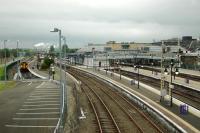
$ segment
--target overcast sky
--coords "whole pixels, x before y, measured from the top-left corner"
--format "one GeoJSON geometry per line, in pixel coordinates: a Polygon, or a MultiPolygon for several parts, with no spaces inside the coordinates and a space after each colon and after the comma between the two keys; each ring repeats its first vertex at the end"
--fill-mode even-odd
{"type": "Polygon", "coordinates": [[[88,43],[104,43],[110,40],[120,41],[150,42],[157,40],[178,37],[185,35],[191,35],[195,37],[200,37],[200,0],[0,0],[0,32],[1,48],[3,43],[2,40],[6,39],[10,40],[7,45],[14,48],[16,40],[21,40],[21,47],[33,47],[34,44],[42,42],[49,43],[55,43],[57,40],[57,34],[48,32],[53,28],[57,27],[61,29],[64,36],[66,36],[69,47],[82,47],[88,43]]]}

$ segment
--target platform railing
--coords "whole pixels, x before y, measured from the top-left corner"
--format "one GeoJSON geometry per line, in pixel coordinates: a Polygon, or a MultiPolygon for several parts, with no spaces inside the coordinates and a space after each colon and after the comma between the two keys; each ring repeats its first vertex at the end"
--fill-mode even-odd
{"type": "MultiPolygon", "coordinates": [[[[60,101],[61,101],[60,114],[60,118],[59,118],[56,126],[54,130],[54,133],[63,133],[64,130],[63,129],[65,122],[64,123],[65,113],[65,108],[66,110],[65,104],[66,106],[65,101],[65,89],[66,87],[64,83],[63,82],[61,83],[62,89],[61,91],[62,95],[60,101]]],[[[52,82],[58,83],[56,84],[60,84],[60,82],[55,80],[52,82]]]]}

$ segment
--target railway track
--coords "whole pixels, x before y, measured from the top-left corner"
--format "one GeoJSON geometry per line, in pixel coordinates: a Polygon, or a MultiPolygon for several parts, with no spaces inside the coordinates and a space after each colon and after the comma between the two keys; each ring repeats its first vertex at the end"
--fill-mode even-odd
{"type": "MultiPolygon", "coordinates": [[[[200,81],[200,76],[192,75],[187,74],[183,73],[180,72],[177,76],[176,74],[176,77],[179,77],[187,79],[196,81],[200,81]]],[[[142,66],[144,67],[140,69],[142,69],[156,72],[160,73],[160,69],[159,68],[155,68],[148,66],[150,67],[146,66],[142,66]]],[[[133,67],[133,64],[129,64],[127,63],[125,64],[119,64],[122,66],[126,66],[133,67]]],[[[174,71],[173,74],[174,76],[174,71]]]]}
{"type": "MultiPolygon", "coordinates": [[[[200,93],[192,90],[186,87],[185,87],[178,85],[174,84],[174,88],[172,92],[173,92],[173,97],[174,97],[200,110],[200,93]]],[[[155,79],[147,76],[141,75],[140,74],[139,79],[140,81],[153,87],[157,89],[160,89],[160,79],[155,79]]],[[[134,73],[121,70],[121,74],[123,75],[131,78],[137,80],[137,73],[134,73]]],[[[167,88],[169,83],[165,81],[166,88],[167,88]]],[[[118,71],[117,73],[119,73],[118,71]]]]}
{"type": "Polygon", "coordinates": [[[152,133],[150,132],[158,133],[162,133],[167,130],[162,127],[160,127],[158,123],[155,123],[149,115],[144,112],[141,108],[139,108],[135,105],[126,97],[121,93],[119,93],[119,91],[114,90],[112,86],[107,85],[102,81],[98,80],[95,78],[82,72],[78,72],[72,69],[70,69],[69,73],[70,73],[76,78],[82,82],[82,84],[81,88],[88,98],[90,104],[94,114],[95,114],[97,132],[118,132],[118,133],[122,132],[124,133],[128,132],[152,133]]]}

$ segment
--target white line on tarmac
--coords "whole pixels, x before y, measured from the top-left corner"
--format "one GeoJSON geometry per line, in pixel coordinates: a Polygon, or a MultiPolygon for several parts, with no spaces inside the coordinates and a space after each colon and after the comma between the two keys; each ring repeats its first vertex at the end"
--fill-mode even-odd
{"type": "Polygon", "coordinates": [[[23,103],[28,104],[41,103],[57,103],[61,101],[36,101],[34,102],[25,102],[23,103]]]}
{"type": "Polygon", "coordinates": [[[60,94],[60,92],[35,92],[31,93],[31,95],[46,94],[60,94]]]}
{"type": "Polygon", "coordinates": [[[37,107],[42,106],[57,106],[61,104],[40,104],[38,105],[21,105],[24,107],[28,106],[32,107],[36,107],[39,106],[37,107]]]}
{"type": "Polygon", "coordinates": [[[35,93],[59,93],[61,91],[34,91],[36,92],[32,92],[35,93]]]}
{"type": "Polygon", "coordinates": [[[58,120],[60,118],[11,118],[14,120],[58,120]]]}
{"type": "Polygon", "coordinates": [[[58,97],[60,95],[30,95],[32,96],[28,96],[34,98],[47,97],[58,97]]]}
{"type": "Polygon", "coordinates": [[[26,100],[30,101],[39,100],[47,99],[52,100],[52,99],[57,100],[59,100],[59,98],[33,98],[29,99],[26,100]]]}
{"type": "Polygon", "coordinates": [[[36,87],[36,88],[40,88],[45,82],[42,82],[41,84],[36,87]]]}
{"type": "Polygon", "coordinates": [[[38,115],[51,114],[59,114],[59,112],[44,112],[42,113],[15,113],[18,115],[38,115]]]}
{"type": "Polygon", "coordinates": [[[33,83],[31,81],[27,86],[29,86],[33,83]]]}
{"type": "Polygon", "coordinates": [[[59,91],[59,89],[38,89],[34,90],[34,92],[39,91],[59,91]]]}
{"type": "Polygon", "coordinates": [[[36,91],[39,90],[60,90],[57,88],[39,88],[35,89],[36,91]]]}
{"type": "Polygon", "coordinates": [[[43,95],[39,94],[36,94],[28,96],[31,97],[44,97],[49,96],[47,97],[56,96],[61,96],[58,94],[41,94],[43,95]]]}
{"type": "Polygon", "coordinates": [[[55,128],[57,126],[39,126],[25,125],[5,125],[6,127],[10,127],[19,128],[17,127],[24,128],[55,128]]]}
{"type": "Polygon", "coordinates": [[[30,108],[32,109],[28,108],[29,109],[24,108],[22,109],[20,109],[18,110],[25,111],[38,110],[58,110],[60,108],[30,108]]]}

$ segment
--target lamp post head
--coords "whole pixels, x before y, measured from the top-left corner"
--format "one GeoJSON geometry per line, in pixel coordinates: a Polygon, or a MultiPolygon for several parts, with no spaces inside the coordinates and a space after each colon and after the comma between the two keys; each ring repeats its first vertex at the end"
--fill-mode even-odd
{"type": "Polygon", "coordinates": [[[58,32],[60,30],[58,28],[54,28],[54,29],[49,32],[58,32]]]}
{"type": "Polygon", "coordinates": [[[165,67],[164,74],[167,75],[168,75],[167,67],[166,69],[165,67]]]}
{"type": "Polygon", "coordinates": [[[177,76],[179,73],[179,72],[178,68],[176,68],[175,73],[177,76]]]}

